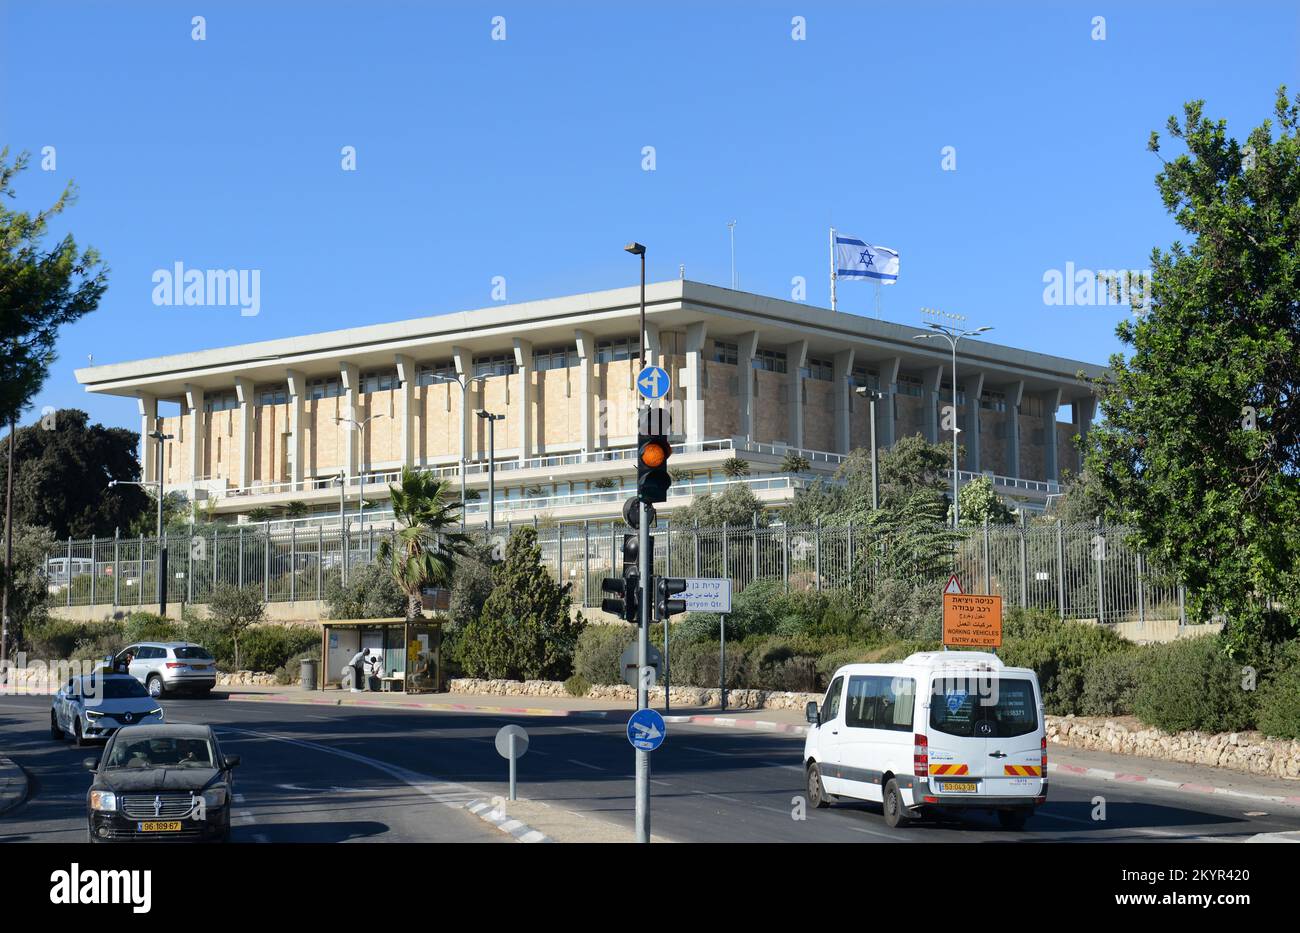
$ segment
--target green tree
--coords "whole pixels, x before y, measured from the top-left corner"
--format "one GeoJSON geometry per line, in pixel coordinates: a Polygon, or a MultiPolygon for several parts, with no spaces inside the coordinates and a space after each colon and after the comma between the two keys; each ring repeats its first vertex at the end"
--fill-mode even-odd
{"type": "Polygon", "coordinates": [[[0,563],[0,582],[7,582],[9,589],[9,609],[11,620],[15,624],[13,638],[22,645],[22,632],[40,624],[47,616],[48,583],[45,560],[58,547],[49,530],[40,526],[14,525],[13,561],[8,579],[4,581],[3,565],[0,563]]]}
{"type": "Polygon", "coordinates": [[[450,483],[425,472],[404,467],[398,484],[389,486],[394,517],[399,526],[392,539],[385,539],[379,548],[378,561],[389,566],[392,576],[407,596],[406,619],[411,620],[422,618],[422,589],[429,586],[451,587],[456,557],[467,552],[469,543],[466,535],[450,529],[459,525],[460,504],[455,500],[450,483]]]}
{"type": "MultiPolygon", "coordinates": [[[[989,477],[982,475],[962,484],[958,496],[960,504],[960,525],[965,526],[981,526],[986,519],[991,524],[1007,524],[1015,521],[1015,514],[995,492],[992,481],[989,477]]],[[[948,508],[948,519],[951,523],[952,509],[948,508]]]]}
{"type": "Polygon", "coordinates": [[[240,640],[249,628],[264,619],[265,609],[262,588],[256,584],[242,588],[230,583],[220,583],[213,589],[208,602],[209,614],[223,637],[229,638],[233,645],[235,669],[240,669],[240,640]]]}
{"type": "MultiPolygon", "coordinates": [[[[919,434],[898,439],[893,447],[879,451],[877,464],[878,484],[878,500],[882,508],[901,505],[919,494],[938,505],[940,517],[949,501],[946,494],[949,482],[947,473],[951,467],[951,447],[929,443],[919,434]]],[[[837,470],[834,480],[829,482],[819,480],[798,493],[785,515],[789,524],[814,524],[819,521],[825,525],[863,524],[869,520],[872,510],[871,452],[869,448],[858,448],[850,452],[837,470]]]]}
{"type": "MultiPolygon", "coordinates": [[[[70,181],[52,207],[34,214],[7,209],[0,196],[0,370],[5,375],[0,382],[0,424],[16,419],[42,387],[54,356],[58,329],[96,309],[107,284],[107,272],[94,248],[80,251],[70,233],[49,249],[44,242],[50,220],[64,211],[76,198],[76,187],[70,181]]],[[[9,162],[9,148],[0,149],[0,195],[14,199],[13,181],[28,166],[29,156],[25,151],[9,162]]]]}
{"type": "Polygon", "coordinates": [[[564,680],[572,674],[574,653],[585,623],[581,615],[572,616],[569,584],[558,584],[542,564],[536,531],[526,526],[514,532],[509,541],[504,562],[494,569],[494,585],[478,620],[467,625],[461,638],[460,659],[470,677],[564,680]]]}
{"type": "MultiPolygon", "coordinates": [[[[1163,165],[1155,180],[1164,205],[1193,242],[1153,251],[1150,300],[1144,313],[1117,326],[1117,335],[1133,354],[1112,356],[1110,381],[1098,386],[1105,421],[1090,431],[1086,465],[1114,504],[1108,516],[1137,528],[1138,546],[1178,573],[1187,585],[1191,614],[1203,620],[1217,610],[1227,615],[1227,647],[1235,652],[1257,639],[1273,640],[1293,631],[1300,609],[1300,469],[1300,251],[1300,96],[1288,103],[1284,87],[1275,97],[1276,131],[1268,120],[1250,132],[1246,147],[1228,135],[1225,122],[1205,119],[1201,100],[1186,104],[1182,121],[1170,117],[1167,132],[1187,149],[1163,165]]],[[[1160,155],[1160,136],[1152,132],[1149,150],[1160,155]]]]}
{"type": "Polygon", "coordinates": [[[686,528],[697,524],[702,528],[720,528],[725,525],[748,526],[754,523],[756,516],[759,527],[765,527],[769,524],[770,518],[764,506],[747,484],[734,484],[726,487],[721,493],[698,495],[690,504],[674,511],[670,517],[670,526],[686,528]]]}
{"type": "MultiPolygon", "coordinates": [[[[189,528],[190,520],[194,513],[187,495],[183,490],[165,491],[163,506],[163,525],[165,530],[172,531],[189,528]]],[[[157,530],[157,498],[156,489],[149,487],[138,487],[143,489],[148,501],[147,506],[133,519],[128,527],[129,533],[133,536],[143,535],[147,537],[155,537],[157,530]]]]}
{"type": "Polygon", "coordinates": [[[792,452],[787,452],[784,456],[780,468],[781,472],[797,474],[807,472],[811,469],[811,462],[805,457],[799,454],[792,452]]]}
{"type": "MultiPolygon", "coordinates": [[[[140,438],[135,432],[90,423],[87,413],[76,409],[62,409],[47,414],[39,421],[14,433],[14,468],[13,513],[15,522],[47,527],[57,538],[113,535],[115,529],[128,530],[136,518],[147,512],[150,498],[140,485],[120,485],[109,488],[109,481],[138,481],[141,472],[136,456],[140,438]]],[[[0,492],[3,488],[8,467],[8,436],[0,442],[0,492]]]]}
{"type": "Polygon", "coordinates": [[[332,577],[327,584],[325,597],[331,619],[392,618],[404,615],[407,610],[407,597],[394,578],[389,568],[380,562],[362,564],[351,568],[346,586],[336,577],[332,577]]]}
{"type": "Polygon", "coordinates": [[[743,459],[736,457],[730,457],[722,465],[722,471],[727,477],[734,478],[738,478],[748,476],[751,470],[749,462],[743,459]]]}
{"type": "Polygon", "coordinates": [[[1063,471],[1062,480],[1062,495],[1052,503],[1051,517],[1060,520],[1067,525],[1094,522],[1097,518],[1106,516],[1108,509],[1108,501],[1105,491],[1097,481],[1093,474],[1086,470],[1075,476],[1070,475],[1068,471],[1063,471]]]}

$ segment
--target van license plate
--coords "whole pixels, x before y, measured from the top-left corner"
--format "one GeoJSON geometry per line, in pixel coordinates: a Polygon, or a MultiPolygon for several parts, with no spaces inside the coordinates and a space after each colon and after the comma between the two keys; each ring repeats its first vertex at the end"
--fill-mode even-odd
{"type": "Polygon", "coordinates": [[[977,793],[978,785],[973,782],[946,782],[941,785],[941,792],[946,793],[977,793]]]}
{"type": "Polygon", "coordinates": [[[140,832],[178,832],[182,830],[181,822],[177,821],[147,821],[138,824],[140,832]]]}

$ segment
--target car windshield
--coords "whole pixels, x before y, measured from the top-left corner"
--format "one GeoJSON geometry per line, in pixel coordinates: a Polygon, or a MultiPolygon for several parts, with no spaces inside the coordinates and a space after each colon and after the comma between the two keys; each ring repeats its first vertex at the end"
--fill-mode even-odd
{"type": "Polygon", "coordinates": [[[111,700],[148,697],[148,693],[145,687],[134,678],[124,677],[120,678],[110,678],[99,681],[95,679],[89,679],[82,682],[82,694],[88,698],[98,698],[111,700]]]}
{"type": "Polygon", "coordinates": [[[212,768],[213,756],[210,744],[206,739],[157,736],[149,737],[132,737],[119,734],[115,740],[106,767],[112,769],[197,768],[212,768]]]}
{"type": "Polygon", "coordinates": [[[211,660],[212,656],[205,648],[198,646],[175,647],[174,652],[176,658],[190,660],[211,660]]]}
{"type": "Polygon", "coordinates": [[[959,737],[992,738],[1021,736],[1037,729],[1037,710],[1032,683],[1028,680],[984,676],[980,677],[936,678],[930,704],[930,726],[937,731],[959,737]]]}

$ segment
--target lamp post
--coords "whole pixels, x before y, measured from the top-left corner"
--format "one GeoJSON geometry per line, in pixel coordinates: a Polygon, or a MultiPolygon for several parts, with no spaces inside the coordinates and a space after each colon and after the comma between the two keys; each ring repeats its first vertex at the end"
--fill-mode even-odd
{"type": "Polygon", "coordinates": [[[640,357],[640,364],[643,368],[646,364],[645,343],[646,345],[645,303],[646,263],[646,247],[639,243],[633,242],[624,247],[625,251],[640,257],[640,326],[639,335],[640,357]]]}
{"type": "Polygon", "coordinates": [[[855,393],[859,396],[869,400],[870,445],[871,451],[872,510],[878,509],[878,476],[875,403],[884,398],[884,393],[865,386],[855,388],[855,393]]]}
{"type": "MultiPolygon", "coordinates": [[[[477,381],[485,381],[487,377],[482,375],[477,375],[466,379],[459,374],[455,377],[443,374],[432,374],[432,380],[458,385],[462,392],[462,425],[468,418],[467,395],[468,386],[477,381]]],[[[462,445],[459,469],[460,477],[461,523],[463,532],[466,525],[466,487],[465,478],[466,468],[465,447],[462,434],[462,445]]]]}
{"type": "Polygon", "coordinates": [[[358,459],[359,487],[358,520],[358,529],[359,535],[364,529],[364,505],[366,438],[366,427],[370,421],[384,417],[383,413],[377,413],[360,420],[349,417],[345,418],[335,417],[336,424],[349,423],[352,428],[360,431],[361,443],[361,448],[358,459]]]}
{"type": "Polygon", "coordinates": [[[488,528],[489,532],[494,531],[495,525],[494,519],[495,507],[494,458],[494,428],[497,421],[505,420],[505,414],[494,414],[482,409],[475,412],[478,417],[487,420],[489,440],[489,515],[488,528]]]}
{"type": "MultiPolygon", "coordinates": [[[[923,339],[937,337],[942,337],[949,342],[952,354],[952,366],[953,468],[952,472],[953,484],[953,529],[959,526],[959,503],[958,498],[960,483],[958,468],[958,428],[956,423],[958,406],[956,357],[957,345],[962,338],[975,336],[993,330],[991,326],[984,326],[971,330],[965,330],[931,321],[927,326],[934,332],[913,335],[913,339],[923,339]]],[[[978,405],[980,400],[976,399],[973,404],[978,405]]]]}
{"type": "MultiPolygon", "coordinates": [[[[166,582],[168,553],[163,528],[163,504],[165,492],[165,485],[163,447],[165,441],[175,438],[173,434],[165,434],[160,430],[156,429],[147,435],[156,441],[156,483],[112,480],[107,484],[109,488],[119,485],[157,486],[157,536],[159,543],[159,551],[156,571],[157,579],[157,594],[159,606],[159,615],[165,616],[167,609],[167,587],[166,582]]],[[[69,569],[69,582],[71,579],[71,569],[69,569]]]]}

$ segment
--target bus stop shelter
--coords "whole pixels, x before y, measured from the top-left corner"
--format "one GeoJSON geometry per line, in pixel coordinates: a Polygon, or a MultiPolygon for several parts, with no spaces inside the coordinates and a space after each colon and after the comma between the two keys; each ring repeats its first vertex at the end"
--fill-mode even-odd
{"type": "Polygon", "coordinates": [[[434,617],[409,621],[404,618],[333,620],[321,620],[321,663],[318,667],[317,688],[322,690],[342,686],[342,670],[356,653],[364,647],[380,653],[383,671],[382,689],[412,693],[441,692],[446,688],[441,656],[441,636],[444,618],[434,617]]]}

